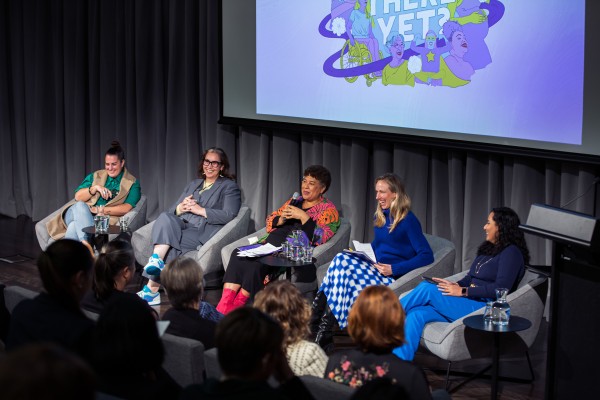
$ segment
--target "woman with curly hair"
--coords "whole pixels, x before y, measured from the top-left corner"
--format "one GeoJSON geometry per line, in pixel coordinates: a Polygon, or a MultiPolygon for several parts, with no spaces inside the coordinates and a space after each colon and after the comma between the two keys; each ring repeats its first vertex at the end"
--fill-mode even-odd
{"type": "Polygon", "coordinates": [[[316,344],[306,340],[310,332],[308,325],[311,314],[310,306],[299,290],[290,282],[286,280],[271,282],[264,290],[258,293],[255,299],[254,307],[269,315],[279,322],[284,332],[284,345],[288,362],[295,375],[310,375],[322,378],[327,362],[327,354],[316,344]]]}
{"type": "Polygon", "coordinates": [[[360,294],[350,312],[348,320],[348,333],[358,348],[337,351],[330,357],[324,378],[356,388],[362,386],[367,382],[377,378],[389,378],[396,385],[402,387],[410,399],[430,399],[431,395],[428,382],[421,368],[392,354],[394,348],[404,343],[404,330],[405,314],[393,291],[388,287],[380,285],[365,288],[360,294]]]}
{"type": "Polygon", "coordinates": [[[451,322],[485,306],[486,302],[496,298],[495,288],[508,288],[511,293],[515,290],[524,274],[525,264],[529,263],[529,253],[523,232],[518,229],[520,223],[518,215],[508,207],[492,208],[484,228],[486,239],[478,248],[477,255],[472,264],[469,271],[461,280],[454,282],[439,278],[432,278],[437,284],[423,282],[400,301],[407,315],[405,329],[406,343],[393,351],[398,356],[406,360],[412,360],[418,347],[421,335],[425,324],[436,321],[451,322]]]}
{"type": "MultiPolygon", "coordinates": [[[[262,244],[268,243],[279,247],[294,230],[301,230],[306,240],[317,246],[322,245],[332,238],[340,225],[339,214],[333,202],[324,196],[331,184],[331,175],[328,169],[320,165],[313,165],[305,168],[301,184],[301,194],[298,198],[293,197],[286,201],[280,208],[269,215],[266,220],[266,227],[267,235],[258,241],[262,244]]],[[[224,283],[222,296],[216,308],[221,314],[226,314],[244,305],[257,293],[263,289],[266,277],[273,272],[273,268],[265,265],[255,259],[237,256],[238,249],[234,249],[230,256],[228,265],[223,278],[224,283]]],[[[316,277],[315,266],[305,266],[297,270],[298,281],[305,282],[314,281],[316,277]]]]}

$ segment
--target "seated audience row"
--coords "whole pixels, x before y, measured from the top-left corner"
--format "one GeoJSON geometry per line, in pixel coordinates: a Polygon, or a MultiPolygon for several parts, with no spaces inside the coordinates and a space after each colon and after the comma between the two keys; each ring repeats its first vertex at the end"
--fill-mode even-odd
{"type": "Polygon", "coordinates": [[[134,294],[121,292],[117,287],[119,283],[110,272],[106,275],[106,271],[121,271],[128,267],[127,261],[131,248],[127,242],[110,244],[116,250],[114,259],[124,259],[125,265],[121,264],[120,269],[109,266],[109,254],[101,254],[98,261],[103,271],[95,276],[95,293],[91,303],[100,314],[96,324],[83,313],[79,303],[92,285],[93,258],[82,242],[65,239],[52,243],[39,257],[37,262],[44,291],[34,298],[20,302],[12,312],[6,347],[7,351],[12,352],[31,344],[42,343],[53,343],[73,352],[93,366],[98,378],[98,390],[125,399],[159,399],[170,398],[181,389],[161,368],[164,352],[156,325],[157,315],[147,303],[134,294]],[[114,287],[106,287],[105,275],[111,277],[114,287]],[[102,297],[97,296],[99,288],[104,288],[102,297]]]}

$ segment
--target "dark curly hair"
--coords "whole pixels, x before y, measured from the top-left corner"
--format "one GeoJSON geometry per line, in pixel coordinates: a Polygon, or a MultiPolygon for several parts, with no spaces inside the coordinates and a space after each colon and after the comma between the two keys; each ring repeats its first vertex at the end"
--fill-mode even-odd
{"type": "Polygon", "coordinates": [[[310,176],[316,179],[322,184],[325,189],[323,193],[327,192],[331,183],[331,176],[329,170],[325,167],[321,165],[311,165],[304,170],[303,177],[310,176]]]}
{"type": "Polygon", "coordinates": [[[493,219],[498,227],[498,237],[496,243],[485,241],[478,247],[477,255],[486,255],[495,256],[511,244],[517,246],[522,253],[525,264],[528,264],[530,259],[529,251],[523,233],[519,228],[520,222],[518,215],[511,208],[505,207],[492,208],[493,219]]]}

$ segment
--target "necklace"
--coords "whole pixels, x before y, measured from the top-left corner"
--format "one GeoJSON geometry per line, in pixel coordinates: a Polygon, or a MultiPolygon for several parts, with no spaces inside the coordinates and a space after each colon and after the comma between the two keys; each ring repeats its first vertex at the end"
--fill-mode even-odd
{"type": "Polygon", "coordinates": [[[485,262],[479,261],[475,267],[475,274],[477,275],[483,266],[493,259],[493,257],[488,259],[485,262]]]}
{"type": "Polygon", "coordinates": [[[206,182],[207,181],[204,181],[203,188],[199,190],[199,194],[200,194],[209,189],[214,185],[214,182],[211,183],[207,185],[206,182]]]}

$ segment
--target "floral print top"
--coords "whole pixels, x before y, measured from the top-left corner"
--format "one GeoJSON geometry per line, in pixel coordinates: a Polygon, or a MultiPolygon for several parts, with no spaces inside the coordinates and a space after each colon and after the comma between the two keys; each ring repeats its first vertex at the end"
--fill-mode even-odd
{"type": "Polygon", "coordinates": [[[390,353],[376,353],[355,349],[343,349],[330,355],[325,371],[324,378],[356,388],[375,378],[384,377],[391,379],[393,383],[402,386],[411,399],[431,399],[431,393],[427,379],[421,368],[390,353]]]}
{"type": "MultiPolygon", "coordinates": [[[[367,366],[359,365],[351,361],[345,356],[343,356],[339,366],[328,372],[326,378],[327,378],[335,382],[344,384],[354,388],[362,386],[366,382],[375,378],[386,376],[389,370],[389,364],[386,362],[381,363],[381,365],[373,364],[367,366]]],[[[396,380],[392,378],[392,383],[396,384],[396,380]]]]}
{"type": "MultiPolygon", "coordinates": [[[[326,198],[323,198],[323,200],[310,208],[304,210],[316,224],[315,230],[320,228],[322,230],[321,239],[318,244],[323,244],[333,237],[340,225],[339,214],[334,204],[326,198]]],[[[267,233],[271,233],[277,229],[273,222],[282,215],[283,211],[292,200],[291,198],[276,211],[267,217],[266,224],[267,233]]],[[[299,202],[303,201],[302,196],[301,196],[296,200],[299,202]]],[[[311,231],[309,236],[313,236],[311,231]]]]}

